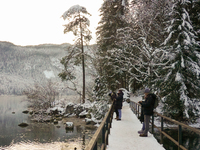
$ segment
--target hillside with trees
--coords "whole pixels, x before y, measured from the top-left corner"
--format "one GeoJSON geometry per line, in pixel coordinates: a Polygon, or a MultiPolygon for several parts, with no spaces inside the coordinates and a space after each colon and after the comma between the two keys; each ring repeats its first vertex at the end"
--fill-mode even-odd
{"type": "Polygon", "coordinates": [[[47,45],[29,46],[25,46],[25,47],[13,45],[12,43],[4,42],[0,42],[0,81],[1,85],[0,90],[0,94],[20,94],[27,88],[31,87],[35,83],[42,83],[46,82],[50,78],[56,82],[60,79],[56,75],[61,71],[62,67],[60,64],[60,60],[62,56],[66,54],[66,49],[69,45],[70,44],[56,45],[47,45]]]}

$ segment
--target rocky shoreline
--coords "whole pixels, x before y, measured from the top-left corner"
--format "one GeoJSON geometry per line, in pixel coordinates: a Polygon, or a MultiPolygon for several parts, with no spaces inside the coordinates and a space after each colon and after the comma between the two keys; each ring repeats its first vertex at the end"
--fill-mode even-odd
{"type": "MultiPolygon", "coordinates": [[[[74,127],[75,126],[79,126],[90,129],[94,129],[98,127],[102,120],[109,107],[108,108],[108,104],[104,102],[97,102],[91,103],[89,102],[85,104],[78,104],[70,103],[65,107],[58,106],[58,105],[52,108],[46,109],[48,110],[40,110],[36,111],[31,109],[23,111],[23,113],[28,114],[31,119],[32,122],[47,123],[51,123],[57,125],[59,121],[66,125],[66,129],[69,129],[74,127]],[[70,124],[73,123],[73,125],[70,124]]],[[[28,124],[24,122],[23,122],[18,126],[24,127],[28,126],[28,124]]]]}

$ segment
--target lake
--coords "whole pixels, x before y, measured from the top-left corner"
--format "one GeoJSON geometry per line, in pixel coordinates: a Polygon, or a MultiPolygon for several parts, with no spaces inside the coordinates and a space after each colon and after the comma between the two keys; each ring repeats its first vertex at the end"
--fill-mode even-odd
{"type": "MultiPolygon", "coordinates": [[[[197,134],[191,131],[184,129],[183,128],[182,134],[182,138],[183,146],[188,150],[200,150],[200,135],[197,134]]],[[[172,141],[167,138],[168,137],[163,136],[163,147],[167,150],[178,150],[178,146],[173,143],[172,141]]],[[[177,129],[173,129],[172,127],[172,129],[168,128],[169,129],[164,129],[164,133],[165,132],[177,141],[178,141],[178,131],[177,129]]],[[[160,144],[161,138],[160,134],[158,130],[156,130],[155,129],[154,136],[158,141],[160,144]]]]}
{"type": "Polygon", "coordinates": [[[85,144],[88,143],[90,138],[94,134],[95,130],[87,130],[83,127],[74,127],[73,131],[65,129],[65,125],[61,121],[56,125],[49,123],[35,123],[31,121],[30,115],[21,112],[27,109],[27,101],[23,101],[27,98],[24,96],[0,96],[0,150],[10,150],[8,149],[23,150],[27,149],[36,150],[38,149],[43,150],[63,150],[65,149],[70,150],[74,150],[75,147],[79,149],[84,149],[85,144]],[[17,125],[23,122],[30,124],[26,127],[20,127],[17,125]]]}

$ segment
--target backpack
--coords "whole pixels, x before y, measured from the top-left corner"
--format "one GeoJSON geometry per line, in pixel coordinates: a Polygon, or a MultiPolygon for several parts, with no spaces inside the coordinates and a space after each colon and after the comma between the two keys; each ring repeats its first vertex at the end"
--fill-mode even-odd
{"type": "Polygon", "coordinates": [[[153,108],[156,109],[156,108],[159,104],[159,100],[157,96],[153,93],[151,94],[154,101],[154,105],[153,108]]]}

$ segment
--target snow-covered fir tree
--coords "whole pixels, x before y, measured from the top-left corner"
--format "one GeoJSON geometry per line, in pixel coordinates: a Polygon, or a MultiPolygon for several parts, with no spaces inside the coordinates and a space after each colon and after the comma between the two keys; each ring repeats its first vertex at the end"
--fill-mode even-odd
{"type": "Polygon", "coordinates": [[[107,82],[106,82],[102,79],[99,77],[98,76],[95,80],[95,85],[93,89],[93,96],[94,96],[96,100],[100,100],[104,95],[106,93],[108,93],[107,84],[107,82]]]}
{"type": "Polygon", "coordinates": [[[118,80],[121,78],[121,74],[117,73],[116,70],[114,70],[112,66],[114,65],[110,58],[111,57],[115,60],[115,56],[110,54],[108,50],[110,50],[118,46],[115,44],[118,42],[116,37],[117,31],[120,28],[124,27],[126,22],[124,20],[124,16],[126,13],[126,7],[128,4],[127,0],[105,0],[100,9],[101,17],[101,19],[97,28],[97,33],[96,31],[97,37],[97,41],[99,54],[101,57],[99,61],[100,65],[102,69],[100,71],[99,69],[99,74],[105,78],[104,80],[108,82],[109,87],[107,88],[114,90],[116,89],[119,84],[118,80]]]}
{"type": "Polygon", "coordinates": [[[193,122],[198,116],[199,107],[200,87],[199,73],[200,73],[198,53],[199,46],[196,40],[196,35],[190,19],[189,9],[189,5],[191,4],[189,0],[175,0],[172,11],[170,15],[171,19],[170,24],[166,29],[168,36],[164,42],[165,49],[166,53],[170,54],[169,57],[170,63],[164,67],[160,69],[162,75],[159,86],[161,91],[159,92],[162,97],[163,105],[163,110],[164,114],[173,118],[177,120],[181,120],[193,122]]]}
{"type": "Polygon", "coordinates": [[[111,56],[107,58],[109,63],[113,62],[112,68],[114,69],[116,73],[126,74],[126,76],[119,76],[125,78],[129,86],[134,91],[140,88],[142,85],[152,87],[156,81],[158,77],[157,72],[158,66],[165,65],[160,63],[161,58],[164,59],[163,55],[161,51],[158,47],[161,43],[164,36],[161,31],[165,28],[163,23],[165,19],[165,15],[169,10],[167,3],[163,0],[149,3],[148,1],[132,1],[132,2],[129,8],[128,14],[126,14],[126,18],[124,20],[128,26],[123,27],[117,30],[117,34],[116,37],[118,42],[115,44],[118,46],[108,51],[111,56]]]}
{"type": "Polygon", "coordinates": [[[197,40],[200,45],[200,41],[199,43],[200,39],[200,0],[190,0],[191,3],[189,7],[190,7],[189,13],[191,17],[190,16],[193,26],[193,27],[197,34],[197,40]]]}
{"type": "Polygon", "coordinates": [[[157,47],[161,44],[164,39],[163,30],[165,26],[164,22],[166,18],[166,13],[170,12],[169,11],[169,7],[171,4],[169,1],[165,0],[154,1],[152,0],[133,0],[131,1],[131,5],[130,7],[133,19],[130,23],[137,27],[137,28],[134,29],[137,30],[137,34],[141,37],[143,37],[145,38],[147,43],[152,47],[157,47]]]}

